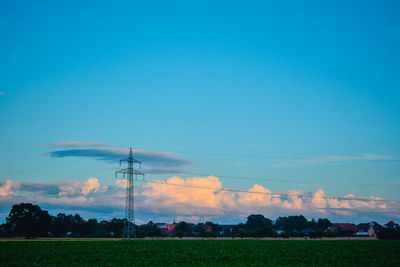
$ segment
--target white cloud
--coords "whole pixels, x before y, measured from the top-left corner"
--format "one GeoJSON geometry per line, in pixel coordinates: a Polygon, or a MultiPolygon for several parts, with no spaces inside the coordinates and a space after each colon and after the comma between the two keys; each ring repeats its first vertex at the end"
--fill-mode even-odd
{"type": "MultiPolygon", "coordinates": [[[[167,215],[171,217],[192,219],[217,218],[225,217],[234,218],[242,218],[252,214],[261,213],[268,217],[272,217],[287,214],[301,214],[311,217],[323,216],[327,217],[336,215],[345,216],[355,216],[366,213],[388,216],[400,213],[399,203],[395,201],[391,202],[383,201],[379,198],[371,196],[368,200],[358,198],[353,195],[348,195],[337,198],[327,196],[324,190],[320,189],[312,193],[297,190],[275,193],[262,185],[256,184],[247,190],[232,190],[224,187],[218,177],[214,176],[183,178],[174,176],[165,180],[158,180],[145,182],[140,186],[135,188],[135,207],[137,211],[163,216],[167,215]]],[[[123,210],[125,202],[125,196],[126,180],[116,180],[114,186],[102,185],[96,177],[91,177],[84,181],[66,181],[59,183],[46,184],[42,183],[21,183],[8,180],[0,181],[0,203],[6,203],[15,204],[22,201],[64,207],[72,207],[85,208],[89,210],[123,210]]]]}
{"type": "Polygon", "coordinates": [[[115,184],[118,188],[126,188],[127,186],[127,179],[116,179],[115,184]]]}
{"type": "Polygon", "coordinates": [[[6,181],[1,181],[0,192],[0,197],[6,197],[15,195],[15,194],[12,190],[12,189],[16,189],[20,187],[20,183],[18,182],[14,182],[10,180],[4,180],[6,181]]]}
{"type": "Polygon", "coordinates": [[[309,193],[301,191],[290,191],[278,194],[274,194],[267,188],[261,185],[256,184],[248,190],[238,192],[225,190],[218,178],[214,176],[208,177],[197,177],[185,179],[178,177],[173,177],[163,181],[157,181],[153,183],[146,183],[139,191],[138,196],[140,199],[138,207],[144,210],[149,210],[156,213],[175,213],[179,210],[179,214],[187,216],[199,215],[210,216],[245,216],[252,213],[262,213],[266,215],[300,213],[306,215],[313,216],[335,214],[344,214],[348,212],[356,213],[361,212],[381,212],[394,209],[399,210],[399,203],[393,202],[390,206],[373,197],[369,201],[351,196],[347,196],[339,198],[328,197],[323,190],[319,189],[310,196],[309,193]]]}
{"type": "Polygon", "coordinates": [[[101,187],[99,182],[97,178],[91,177],[86,181],[74,181],[65,183],[60,185],[59,188],[60,192],[57,194],[61,196],[67,195],[71,195],[82,194],[86,196],[90,193],[96,192],[100,190],[102,188],[103,190],[106,189],[106,186],[101,187]]]}
{"type": "Polygon", "coordinates": [[[327,202],[325,198],[325,193],[321,188],[314,193],[311,203],[311,205],[315,207],[320,209],[322,208],[326,208],[327,206],[327,202]]]}
{"type": "Polygon", "coordinates": [[[86,195],[93,191],[93,192],[97,192],[100,188],[100,184],[97,178],[90,177],[86,182],[85,182],[82,188],[82,192],[85,196],[86,195]]]}

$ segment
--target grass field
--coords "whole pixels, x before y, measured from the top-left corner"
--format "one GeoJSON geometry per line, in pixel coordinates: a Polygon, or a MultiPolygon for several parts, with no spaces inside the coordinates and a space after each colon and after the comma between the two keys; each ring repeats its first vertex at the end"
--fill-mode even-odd
{"type": "Polygon", "coordinates": [[[235,240],[165,240],[103,241],[94,240],[86,241],[20,241],[8,241],[0,242],[0,266],[108,266],[113,265],[117,266],[150,265],[157,266],[164,265],[222,265],[229,266],[233,265],[310,266],[400,266],[400,241],[360,240],[235,240]]]}

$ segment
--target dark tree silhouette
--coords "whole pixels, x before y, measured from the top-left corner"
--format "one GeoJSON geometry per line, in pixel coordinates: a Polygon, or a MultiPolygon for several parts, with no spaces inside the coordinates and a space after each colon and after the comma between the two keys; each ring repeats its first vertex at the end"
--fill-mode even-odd
{"type": "Polygon", "coordinates": [[[27,237],[47,236],[50,230],[51,224],[51,217],[46,210],[42,210],[39,206],[28,203],[20,203],[13,206],[6,220],[6,221],[11,232],[15,235],[21,235],[27,237]]]}
{"type": "Polygon", "coordinates": [[[319,218],[317,224],[318,224],[318,228],[321,230],[325,230],[330,226],[332,225],[330,221],[326,218],[320,219],[322,218],[319,218]]]}
{"type": "Polygon", "coordinates": [[[73,224],[72,215],[67,215],[63,213],[59,213],[57,216],[52,218],[52,234],[55,236],[61,237],[66,236],[68,232],[72,232],[73,228],[73,224]]]}
{"type": "Polygon", "coordinates": [[[279,229],[284,231],[289,234],[292,234],[296,232],[300,232],[304,230],[307,226],[308,222],[306,218],[302,215],[298,216],[279,217],[275,222],[275,225],[276,229],[279,229]]]}
{"type": "Polygon", "coordinates": [[[262,215],[260,214],[256,214],[258,215],[251,215],[247,217],[246,226],[246,228],[251,229],[253,229],[262,228],[266,226],[270,226],[272,229],[272,222],[270,219],[266,218],[262,215]]]}
{"type": "Polygon", "coordinates": [[[175,228],[176,234],[178,237],[187,236],[191,234],[190,228],[188,223],[184,221],[182,221],[178,223],[175,228]]]}

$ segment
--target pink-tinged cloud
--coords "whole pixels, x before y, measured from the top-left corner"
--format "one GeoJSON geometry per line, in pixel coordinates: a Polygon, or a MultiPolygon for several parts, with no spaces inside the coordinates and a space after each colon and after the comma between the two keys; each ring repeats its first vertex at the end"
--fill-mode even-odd
{"type": "MultiPolygon", "coordinates": [[[[135,207],[137,211],[163,216],[167,215],[177,217],[210,219],[223,217],[228,218],[244,218],[250,214],[256,214],[260,213],[267,217],[274,217],[289,214],[302,214],[309,217],[349,216],[360,217],[366,214],[372,214],[394,218],[400,218],[400,202],[383,200],[372,196],[366,201],[353,195],[348,195],[337,198],[327,196],[324,190],[320,189],[312,193],[298,190],[274,193],[269,189],[259,184],[255,184],[247,190],[234,190],[224,187],[219,178],[215,176],[183,178],[176,176],[163,180],[156,180],[135,184],[135,207]]],[[[73,207],[98,210],[102,209],[116,211],[124,211],[126,180],[115,180],[115,185],[102,185],[98,178],[91,177],[84,181],[66,181],[58,183],[21,183],[8,180],[0,181],[0,204],[8,203],[13,204],[20,202],[30,202],[38,204],[46,204],[61,207],[73,207]]]]}
{"type": "Polygon", "coordinates": [[[187,212],[192,213],[189,207],[193,208],[197,213],[201,208],[219,210],[226,201],[224,197],[228,194],[224,191],[216,192],[207,188],[194,188],[190,186],[211,187],[221,189],[222,185],[218,178],[214,176],[210,176],[206,178],[196,177],[184,179],[176,176],[170,178],[165,181],[158,181],[158,183],[148,183],[143,185],[140,195],[144,198],[145,204],[150,205],[153,200],[161,204],[160,207],[184,207],[187,212]],[[168,184],[174,184],[178,186],[171,186],[168,184]]]}
{"type": "Polygon", "coordinates": [[[184,179],[179,177],[173,177],[163,181],[150,182],[142,186],[138,194],[139,202],[138,207],[157,213],[167,212],[172,213],[179,211],[181,215],[191,216],[194,215],[215,216],[219,215],[234,216],[245,216],[252,213],[261,213],[267,216],[273,216],[277,214],[288,214],[299,213],[310,216],[327,216],[331,214],[341,215],[346,214],[355,214],[359,212],[386,212],[390,210],[399,210],[399,203],[395,201],[388,203],[382,203],[382,199],[371,197],[369,201],[351,196],[346,196],[339,198],[328,197],[323,190],[319,189],[311,195],[308,193],[300,191],[290,191],[279,194],[274,194],[267,188],[261,185],[256,184],[246,191],[234,191],[225,190],[218,178],[214,176],[208,177],[196,177],[184,179]]]}
{"type": "MultiPolygon", "coordinates": [[[[91,177],[86,181],[82,182],[78,181],[66,183],[62,185],[59,186],[60,192],[57,194],[61,196],[68,195],[84,194],[85,196],[92,192],[96,192],[100,190],[101,188],[100,184],[97,178],[91,177]]],[[[104,185],[102,189],[105,189],[104,185]]]]}
{"type": "Polygon", "coordinates": [[[10,180],[4,180],[6,181],[1,181],[0,190],[0,197],[6,197],[15,195],[16,193],[11,190],[16,189],[17,189],[20,187],[20,183],[18,182],[14,182],[10,180]]]}

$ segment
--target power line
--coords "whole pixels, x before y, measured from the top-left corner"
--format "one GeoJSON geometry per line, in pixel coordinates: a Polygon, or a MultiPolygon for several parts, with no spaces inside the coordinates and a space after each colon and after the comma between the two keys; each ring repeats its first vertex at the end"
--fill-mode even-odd
{"type": "MultiPolygon", "coordinates": [[[[329,185],[346,186],[367,187],[383,187],[396,188],[400,188],[400,184],[390,184],[368,183],[361,183],[341,182],[319,181],[308,180],[296,181],[288,179],[274,178],[260,178],[240,176],[222,175],[218,174],[214,174],[214,176],[221,178],[228,178],[242,180],[266,181],[286,182],[287,183],[308,184],[324,184],[329,185]]],[[[210,176],[210,174],[200,173],[196,173],[196,175],[210,176]]]]}
{"type": "Polygon", "coordinates": [[[208,189],[210,190],[223,191],[242,193],[256,194],[265,195],[269,195],[279,198],[283,196],[290,197],[315,198],[331,199],[338,200],[349,200],[369,202],[386,203],[395,203],[399,204],[400,201],[384,199],[368,199],[364,198],[344,197],[338,197],[320,196],[308,195],[298,194],[280,193],[266,192],[250,191],[237,189],[221,188],[212,187],[206,186],[199,186],[183,184],[179,184],[162,182],[151,180],[145,182],[149,183],[153,183],[165,185],[177,186],[193,188],[208,189]]]}
{"type": "MultiPolygon", "coordinates": [[[[232,179],[250,181],[248,180],[266,182],[268,181],[277,182],[293,183],[298,184],[320,184],[337,186],[354,187],[372,187],[389,188],[393,188],[395,189],[400,188],[400,184],[393,184],[371,183],[365,183],[343,182],[334,182],[318,180],[307,180],[297,181],[289,179],[275,178],[260,178],[245,176],[236,176],[220,174],[211,174],[214,176],[221,178],[227,178],[232,179]]],[[[100,169],[102,170],[97,170],[80,173],[72,175],[65,176],[58,179],[67,179],[95,173],[99,173],[111,170],[107,169],[100,169]]],[[[195,173],[194,175],[206,176],[210,176],[210,173],[195,173]]],[[[51,166],[56,166],[54,165],[48,165],[51,166]]],[[[61,165],[60,163],[56,165],[61,165]]],[[[72,161],[67,163],[74,162],[72,161]]],[[[24,170],[27,171],[29,170],[24,170]]]]}
{"type": "MultiPolygon", "coordinates": [[[[334,182],[326,181],[318,180],[320,181],[310,180],[294,181],[290,179],[272,178],[262,178],[226,175],[220,174],[215,174],[215,176],[222,178],[237,179],[241,180],[268,181],[272,181],[289,183],[304,184],[322,184],[338,186],[363,187],[370,187],[393,188],[400,188],[400,184],[393,184],[371,183],[366,183],[344,182],[334,182]]],[[[77,161],[81,161],[83,159],[79,158],[70,161],[47,165],[39,167],[28,169],[13,171],[3,174],[7,176],[8,174],[15,173],[20,173],[31,172],[39,170],[72,163],[77,161]]],[[[176,153],[181,153],[200,154],[205,155],[228,156],[241,156],[260,157],[281,158],[304,159],[310,159],[312,158],[290,157],[261,156],[250,155],[234,154],[203,153],[191,152],[178,151],[173,152],[176,153]]],[[[60,179],[66,179],[80,176],[93,173],[94,172],[86,172],[78,174],[63,177],[60,179]]],[[[209,176],[209,174],[201,173],[196,173],[196,175],[200,175],[209,176]]],[[[100,171],[95,171],[96,174],[100,171]]]]}
{"type": "MultiPolygon", "coordinates": [[[[232,179],[250,181],[248,180],[265,182],[269,181],[276,182],[281,182],[299,184],[320,184],[337,186],[354,187],[372,187],[389,188],[393,188],[395,189],[400,188],[400,184],[393,184],[371,183],[359,183],[341,182],[337,182],[310,180],[295,181],[290,179],[274,178],[260,178],[245,176],[237,176],[218,174],[212,174],[219,178],[227,178],[232,179]]],[[[83,175],[87,175],[109,171],[112,171],[108,169],[103,169],[99,170],[95,170],[76,174],[65,176],[58,179],[66,179],[78,177],[83,175]]],[[[194,175],[206,176],[210,176],[210,173],[195,173],[194,175]]],[[[105,177],[107,176],[101,176],[96,178],[105,177]]]]}
{"type": "Polygon", "coordinates": [[[13,170],[6,172],[9,173],[19,173],[30,172],[43,169],[50,168],[52,167],[64,165],[79,161],[83,160],[81,159],[76,159],[69,161],[65,162],[61,162],[53,164],[41,166],[42,167],[37,167],[28,169],[18,170],[13,170]]]}
{"type": "Polygon", "coordinates": [[[310,160],[333,161],[377,161],[400,162],[400,159],[396,158],[385,158],[351,157],[345,157],[342,159],[339,157],[335,159],[334,157],[330,158],[331,157],[313,157],[289,156],[267,155],[256,155],[244,154],[222,153],[202,152],[180,151],[169,150],[167,151],[161,151],[159,152],[170,153],[192,154],[195,155],[216,156],[223,157],[237,157],[258,158],[277,159],[300,160],[310,160]]]}
{"type": "Polygon", "coordinates": [[[77,177],[90,174],[104,172],[104,171],[108,171],[110,170],[102,169],[100,170],[92,171],[78,174],[69,176],[66,176],[59,179],[65,179],[77,177]]]}

